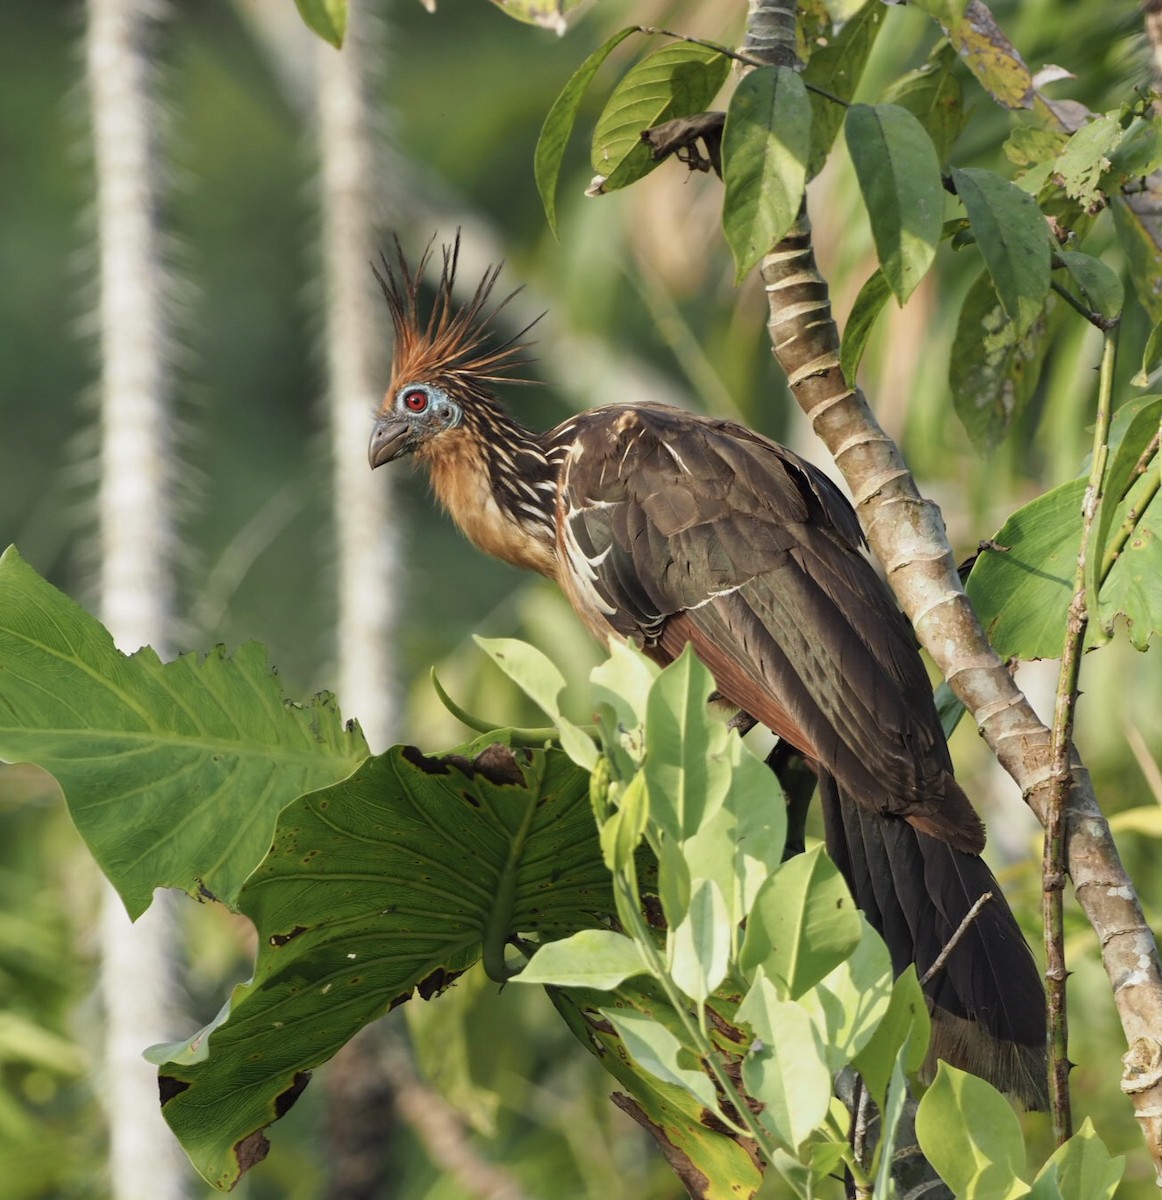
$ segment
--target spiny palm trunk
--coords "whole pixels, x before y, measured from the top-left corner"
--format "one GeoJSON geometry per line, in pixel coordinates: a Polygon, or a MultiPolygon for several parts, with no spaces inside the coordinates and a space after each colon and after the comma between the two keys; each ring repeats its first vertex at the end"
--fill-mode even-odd
{"type": "MultiPolygon", "coordinates": [[[[169,553],[172,534],[167,473],[169,461],[164,283],[157,223],[159,175],[153,137],[158,118],[145,39],[162,6],[143,0],[89,0],[86,52],[97,188],[97,217],[100,262],[101,424],[99,511],[101,617],[121,649],[131,651],[148,643],[164,655],[169,648],[172,595],[169,553]]],[[[118,896],[106,887],[101,924],[101,987],[106,1017],[103,1094],[110,1130],[110,1191],[117,1200],[175,1200],[185,1194],[183,1157],[160,1112],[155,1071],[140,1056],[145,1043],[172,1038],[173,948],[177,930],[168,904],[160,900],[132,929],[118,896]]]]}

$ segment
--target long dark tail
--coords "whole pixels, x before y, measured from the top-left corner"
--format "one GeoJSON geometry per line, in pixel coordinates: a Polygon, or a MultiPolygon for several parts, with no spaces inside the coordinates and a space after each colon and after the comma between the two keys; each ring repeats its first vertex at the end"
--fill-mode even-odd
{"type": "Polygon", "coordinates": [[[914,961],[922,979],[982,893],[992,894],[940,969],[925,987],[931,1005],[932,1033],[929,1062],[941,1059],[981,1077],[1035,1109],[1047,1108],[1045,994],[1037,965],[993,874],[979,856],[960,851],[896,818],[878,816],[843,796],[832,777],[821,773],[820,788],[828,850],[845,877],[860,908],[887,943],[897,974],[914,961]]]}

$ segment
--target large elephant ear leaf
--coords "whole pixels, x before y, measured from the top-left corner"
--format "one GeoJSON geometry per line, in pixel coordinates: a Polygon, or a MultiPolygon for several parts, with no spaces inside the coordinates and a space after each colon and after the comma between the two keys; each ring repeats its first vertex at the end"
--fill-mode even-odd
{"type": "Polygon", "coordinates": [[[304,706],[288,703],[261,646],[249,643],[230,656],[220,647],[203,657],[191,653],[165,664],[148,647],[126,657],[96,618],[49,584],[10,548],[0,560],[0,759],[33,762],[52,773],[62,788],[74,823],[134,919],[148,907],[156,887],[174,887],[235,906],[242,884],[268,851],[279,810],[303,793],[343,780],[369,752],[359,728],[345,725],[331,697],[323,695],[304,706]]]}
{"type": "Polygon", "coordinates": [[[560,751],[517,750],[499,744],[436,758],[404,746],[367,760],[347,781],[298,798],[281,813],[269,855],[241,891],[240,908],[256,925],[260,946],[253,979],[238,987],[214,1023],[185,1042],[153,1048],[165,1115],[199,1172],[216,1187],[228,1188],[266,1152],[265,1127],[282,1115],[301,1091],[311,1069],[332,1055],[361,1028],[416,992],[429,999],[481,956],[494,979],[505,974],[505,944],[518,933],[552,939],[596,924],[613,909],[610,879],[604,867],[588,799],[588,776],[560,751]]]}

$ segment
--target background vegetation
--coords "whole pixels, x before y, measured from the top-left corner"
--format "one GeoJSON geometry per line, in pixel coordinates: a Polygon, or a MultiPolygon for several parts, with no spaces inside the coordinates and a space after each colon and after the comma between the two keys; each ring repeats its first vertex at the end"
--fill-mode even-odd
{"type": "MultiPolygon", "coordinates": [[[[309,71],[316,47],[286,0],[174,2],[156,45],[168,107],[171,254],[181,280],[178,344],[181,547],[178,607],[183,648],[263,640],[291,696],[334,685],[328,471],[322,438],[319,263],[309,71]]],[[[743,419],[817,457],[770,359],[756,279],[738,289],[715,221],[719,185],[670,165],[629,193],[590,201],[581,195],[591,173],[581,143],[570,151],[560,197],[561,243],[548,234],[532,177],[532,146],[550,102],[585,53],[627,21],[655,22],[730,43],[742,31],[742,9],[722,4],[601,5],[564,38],[515,24],[490,6],[451,3],[433,16],[415,4],[384,5],[389,58],[381,100],[392,154],[382,220],[411,247],[461,224],[475,255],[507,258],[506,280],[529,284],[518,314],[550,310],[538,330],[543,388],[509,396],[531,424],[554,421],[575,406],[652,396],[743,419]]],[[[38,571],[82,601],[91,596],[94,467],[92,178],[80,84],[80,6],[9,0],[0,10],[0,279],[0,542],[15,542],[38,571]]],[[[92,982],[96,874],[65,817],[52,781],[25,767],[0,767],[0,1151],[14,1196],[101,1196],[106,1189],[92,982]]],[[[633,1126],[603,1099],[607,1086],[533,989],[496,991],[480,982],[462,984],[438,1006],[407,1014],[422,1030],[419,1055],[480,1136],[484,1155],[503,1163],[529,1195],[677,1195],[677,1186],[633,1126]]],[[[881,420],[900,441],[923,486],[942,503],[956,547],[967,554],[1021,502],[1075,474],[1086,447],[1097,339],[1083,334],[1058,344],[1034,404],[1003,446],[985,459],[975,453],[952,411],[942,373],[961,300],[976,268],[943,249],[938,272],[876,331],[862,381],[881,420]]],[[[555,591],[477,555],[432,508],[417,480],[399,480],[391,517],[405,548],[399,595],[399,682],[408,699],[398,738],[438,749],[465,735],[432,699],[429,665],[470,708],[518,723],[539,723],[468,639],[471,632],[528,637],[579,679],[595,656],[555,591]]],[[[1086,661],[1077,740],[1109,812],[1162,800],[1160,676],[1121,639],[1086,661]]],[[[1103,112],[1149,75],[1136,5],[1039,0],[993,8],[1032,66],[1054,61],[1078,76],[1053,88],[1103,112]]],[[[1116,1087],[1121,1036],[1087,925],[1072,911],[1071,1049],[1078,1120],[1092,1114],[1109,1147],[1132,1152],[1123,1196],[1153,1192],[1134,1122],[1116,1087]]],[[[953,743],[961,775],[989,821],[993,862],[1037,937],[1036,826],[967,729],[953,743]]],[[[843,150],[811,190],[817,250],[842,322],[875,257],[843,150]]],[[[243,922],[192,903],[184,914],[187,1029],[211,1018],[227,985],[245,976],[251,951],[243,922]]],[[[327,1093],[314,1088],[273,1133],[275,1152],[240,1185],[252,1197],[324,1194],[327,1093]]],[[[392,1196],[464,1196],[463,1185],[436,1168],[405,1118],[391,1137],[392,1196]]],[[[861,93],[876,98],[885,77],[923,59],[933,37],[927,19],[893,7],[861,93]]],[[[1155,924],[1162,905],[1157,826],[1124,831],[1124,855],[1155,924]]],[[[956,163],[1003,169],[1001,114],[993,113],[957,146],[956,163]]],[[[1132,307],[1119,370],[1123,385],[1137,367],[1146,318],[1132,307]]]]}

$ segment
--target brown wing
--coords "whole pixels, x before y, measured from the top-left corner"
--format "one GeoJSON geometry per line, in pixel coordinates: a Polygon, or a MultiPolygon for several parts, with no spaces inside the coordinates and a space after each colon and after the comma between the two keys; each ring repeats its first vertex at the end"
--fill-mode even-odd
{"type": "Polygon", "coordinates": [[[634,638],[664,660],[675,657],[688,642],[713,673],[719,691],[834,775],[844,791],[873,812],[906,817],[914,826],[969,852],[983,847],[983,827],[952,776],[950,759],[911,629],[864,555],[858,522],[848,503],[823,474],[787,450],[739,426],[657,406],[610,406],[575,418],[562,478],[558,518],[562,584],[588,624],[634,638]]]}

